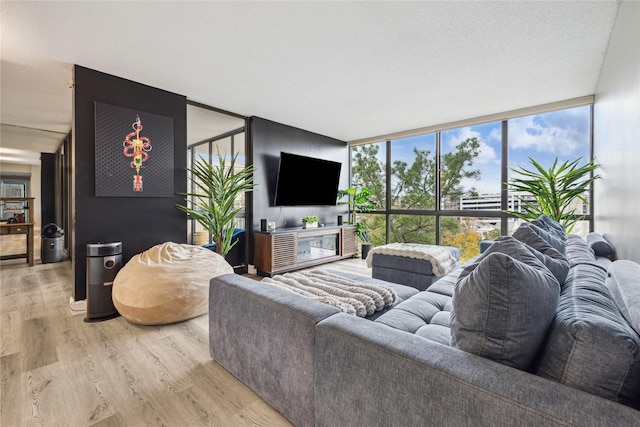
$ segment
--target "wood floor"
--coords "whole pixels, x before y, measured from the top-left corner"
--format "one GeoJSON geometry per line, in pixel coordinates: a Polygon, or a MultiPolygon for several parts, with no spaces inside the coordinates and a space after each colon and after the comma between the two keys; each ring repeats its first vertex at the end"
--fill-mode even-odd
{"type": "MultiPolygon", "coordinates": [[[[208,347],[208,315],[173,325],[157,326],[140,326],[131,324],[121,317],[101,322],[84,323],[85,313],[72,312],[69,307],[69,299],[72,293],[72,276],[70,262],[38,264],[31,268],[22,260],[0,262],[0,426],[276,426],[290,426],[290,423],[210,358],[208,347]]],[[[371,275],[363,260],[343,260],[326,267],[367,275],[371,275]]]]}

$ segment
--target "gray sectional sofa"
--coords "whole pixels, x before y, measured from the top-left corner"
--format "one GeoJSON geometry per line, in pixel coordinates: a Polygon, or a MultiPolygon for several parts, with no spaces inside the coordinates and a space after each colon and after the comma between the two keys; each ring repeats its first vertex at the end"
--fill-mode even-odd
{"type": "Polygon", "coordinates": [[[486,252],[432,284],[426,291],[391,283],[344,274],[348,277],[389,285],[399,294],[397,304],[372,318],[360,318],[340,312],[337,308],[237,275],[223,275],[210,280],[210,350],[212,358],[297,426],[472,426],[547,426],[554,425],[609,426],[640,426],[640,264],[598,256],[612,252],[606,241],[594,233],[587,240],[553,229],[553,223],[526,224],[511,237],[500,238],[486,252]]]}

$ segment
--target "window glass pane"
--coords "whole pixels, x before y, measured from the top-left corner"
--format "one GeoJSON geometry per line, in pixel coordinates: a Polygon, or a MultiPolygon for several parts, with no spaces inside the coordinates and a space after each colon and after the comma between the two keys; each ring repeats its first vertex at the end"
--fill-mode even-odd
{"type": "Polygon", "coordinates": [[[231,147],[231,136],[223,139],[213,142],[212,152],[214,159],[213,163],[217,162],[217,155],[219,152],[221,156],[225,156],[228,159],[230,159],[232,154],[231,147]]]}
{"type": "Polygon", "coordinates": [[[363,145],[352,148],[352,171],[351,186],[359,190],[364,187],[372,190],[373,194],[372,198],[376,204],[376,209],[385,209],[386,193],[386,142],[379,142],[381,143],[363,145]]]}
{"type": "Polygon", "coordinates": [[[196,162],[201,158],[202,158],[208,161],[209,159],[209,144],[205,143],[197,146],[193,148],[195,154],[194,158],[194,162],[196,162]]]}
{"type": "MultiPolygon", "coordinates": [[[[188,228],[189,231],[193,230],[193,234],[188,238],[192,243],[197,245],[210,243],[209,232],[197,221],[191,219],[188,228]]],[[[192,149],[194,153],[193,163],[197,162],[201,159],[209,162],[209,144],[205,143],[194,147],[192,149]]],[[[188,180],[190,187],[188,191],[198,193],[203,193],[191,180],[191,175],[189,172],[188,176],[188,180]]],[[[191,199],[195,202],[195,197],[191,199]]],[[[190,156],[188,161],[191,161],[190,156]]]]}
{"type": "Polygon", "coordinates": [[[435,227],[435,216],[405,215],[393,215],[390,217],[391,225],[391,231],[390,242],[432,244],[436,244],[435,227]]]}
{"type": "Polygon", "coordinates": [[[386,244],[386,223],[385,216],[380,214],[357,214],[357,221],[362,222],[366,225],[369,237],[370,242],[375,246],[380,246],[386,244]]]}
{"type": "Polygon", "coordinates": [[[243,164],[245,161],[245,133],[241,133],[233,136],[233,152],[234,154],[238,154],[238,160],[242,160],[243,164]]]}
{"type": "MultiPolygon", "coordinates": [[[[243,133],[232,136],[233,150],[233,155],[237,155],[236,162],[235,164],[237,171],[246,167],[245,144],[245,134],[243,133]]],[[[235,201],[234,206],[244,208],[245,207],[246,195],[243,193],[239,194],[235,201]]],[[[244,228],[244,220],[240,218],[236,218],[236,228],[244,228]]],[[[241,216],[244,212],[240,214],[241,216]]]]}
{"type": "Polygon", "coordinates": [[[501,222],[499,218],[450,217],[442,217],[440,221],[441,245],[458,247],[461,251],[461,262],[465,262],[469,260],[480,253],[480,242],[484,240],[494,240],[500,236],[500,232],[501,222]]]}
{"type": "Polygon", "coordinates": [[[576,234],[586,239],[587,236],[590,230],[589,225],[590,227],[589,221],[583,220],[581,221],[577,221],[574,225],[571,231],[572,234],[576,234]]]}
{"type": "Polygon", "coordinates": [[[436,141],[435,134],[428,134],[391,141],[392,174],[391,179],[391,198],[392,208],[399,209],[435,209],[435,173],[436,169],[435,158],[435,147],[436,141]]]}
{"type": "Polygon", "coordinates": [[[441,150],[442,154],[441,165],[441,208],[447,210],[469,209],[474,210],[481,209],[500,210],[501,172],[501,154],[502,132],[501,121],[441,132],[441,150]]]}
{"type": "MultiPolygon", "coordinates": [[[[544,113],[508,120],[509,168],[509,179],[518,175],[511,169],[525,169],[538,173],[538,171],[529,158],[534,159],[543,169],[547,170],[552,167],[557,158],[558,166],[566,161],[571,162],[579,159],[578,167],[588,163],[590,154],[590,105],[544,113]]],[[[583,215],[589,213],[588,202],[590,197],[587,191],[583,196],[586,202],[577,199],[570,205],[577,215],[583,215]]],[[[509,200],[521,198],[535,202],[529,194],[516,192],[510,189],[509,200]]],[[[521,211],[523,206],[522,202],[509,208],[521,211]]]]}

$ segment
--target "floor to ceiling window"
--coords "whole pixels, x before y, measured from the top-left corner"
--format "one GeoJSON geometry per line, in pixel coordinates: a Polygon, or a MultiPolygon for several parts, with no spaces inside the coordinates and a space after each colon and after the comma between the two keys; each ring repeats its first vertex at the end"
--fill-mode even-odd
{"type": "MultiPolygon", "coordinates": [[[[241,168],[245,166],[245,120],[241,117],[223,113],[217,110],[197,105],[188,105],[187,114],[188,131],[187,129],[188,150],[187,159],[189,169],[197,159],[204,159],[210,163],[214,164],[218,162],[218,155],[230,161],[231,157],[237,155],[235,166],[241,168]]],[[[188,242],[197,245],[213,243],[213,236],[196,221],[189,219],[188,234],[188,242]]],[[[236,227],[244,230],[246,213],[243,211],[236,219],[236,227]]],[[[236,206],[245,207],[245,199],[244,194],[236,200],[236,206]]],[[[196,192],[196,186],[191,183],[191,177],[188,176],[190,185],[187,191],[196,192]]]]}
{"type": "MultiPolygon", "coordinates": [[[[395,242],[405,242],[452,245],[461,249],[465,260],[477,255],[480,241],[494,239],[503,234],[510,234],[520,222],[506,211],[518,209],[531,195],[512,193],[506,184],[513,173],[511,169],[527,165],[529,157],[536,159],[546,168],[552,165],[557,156],[559,162],[578,159],[583,164],[589,161],[592,150],[591,122],[592,100],[583,98],[573,107],[552,110],[540,108],[539,112],[534,108],[523,112],[492,116],[490,120],[477,122],[473,121],[425,129],[424,133],[396,136],[351,147],[352,186],[370,188],[376,201],[376,211],[360,216],[357,220],[367,222],[373,245],[395,242]]],[[[576,214],[585,217],[572,231],[586,236],[591,226],[590,208],[587,202],[576,209],[576,214]]]]}

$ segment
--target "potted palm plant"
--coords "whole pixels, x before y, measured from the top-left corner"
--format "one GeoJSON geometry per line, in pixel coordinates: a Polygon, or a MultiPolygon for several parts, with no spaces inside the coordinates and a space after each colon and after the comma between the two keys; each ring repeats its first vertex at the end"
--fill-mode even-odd
{"type": "Polygon", "coordinates": [[[218,152],[217,163],[212,164],[201,158],[196,161],[192,167],[187,169],[190,173],[190,181],[195,187],[195,192],[179,193],[185,197],[186,205],[177,205],[177,208],[189,215],[201,224],[214,238],[217,253],[224,257],[239,240],[233,241],[234,223],[235,216],[243,209],[235,206],[235,201],[240,194],[251,191],[254,189],[253,176],[255,169],[252,165],[240,168],[236,166],[238,153],[227,163],[227,159],[218,152]]]}
{"type": "Polygon", "coordinates": [[[601,177],[592,173],[600,166],[592,160],[582,166],[578,166],[580,158],[573,161],[566,161],[559,165],[557,157],[549,170],[543,167],[530,156],[529,160],[536,170],[531,170],[521,167],[512,169],[516,174],[509,182],[510,189],[524,193],[531,194],[534,198],[535,204],[521,198],[523,212],[507,211],[520,219],[530,220],[538,218],[542,214],[547,215],[561,224],[570,232],[576,222],[581,220],[585,217],[575,215],[576,209],[573,203],[576,199],[586,202],[585,194],[593,182],[601,177]]]}
{"type": "Polygon", "coordinates": [[[338,200],[347,197],[347,200],[338,202],[339,206],[345,204],[349,206],[349,219],[348,224],[356,224],[356,234],[361,245],[362,258],[366,258],[372,246],[370,239],[366,222],[356,220],[356,214],[371,211],[375,208],[375,203],[371,197],[374,192],[364,186],[360,190],[353,188],[338,191],[338,200]]]}

